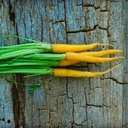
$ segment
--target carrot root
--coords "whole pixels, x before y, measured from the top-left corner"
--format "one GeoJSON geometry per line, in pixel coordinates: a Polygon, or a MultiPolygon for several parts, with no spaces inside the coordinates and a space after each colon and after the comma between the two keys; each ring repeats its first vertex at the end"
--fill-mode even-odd
{"type": "Polygon", "coordinates": [[[65,53],[66,55],[66,59],[71,61],[71,60],[75,61],[73,60],[78,61],[87,62],[96,63],[109,62],[121,59],[124,59],[124,57],[122,56],[110,58],[105,58],[97,57],[89,56],[77,53],[73,53],[69,52],[70,53],[65,53]]]}
{"type": "MultiPolygon", "coordinates": [[[[82,55],[96,57],[102,57],[108,55],[119,53],[122,53],[122,50],[103,50],[105,51],[91,52],[81,52],[76,55],[80,54],[79,55],[81,54],[82,55]]],[[[81,62],[78,60],[63,60],[59,62],[58,65],[59,66],[67,66],[75,64],[81,62]]],[[[122,59],[122,57],[120,58],[121,57],[117,58],[114,59],[122,59]]],[[[93,57],[92,59],[94,59],[93,57]]],[[[123,56],[123,58],[124,58],[124,57],[123,56]]],[[[95,57],[95,59],[96,59],[96,58],[95,57]]],[[[81,61],[82,61],[82,60],[81,59],[81,61]]]]}
{"type": "Polygon", "coordinates": [[[58,68],[53,69],[53,75],[59,77],[96,77],[107,74],[108,73],[111,71],[112,71],[121,65],[121,64],[118,65],[106,71],[102,72],[89,72],[74,70],[66,69],[62,68],[64,69],[58,68]]]}
{"type": "Polygon", "coordinates": [[[109,46],[113,48],[113,46],[109,44],[104,44],[96,43],[92,43],[94,44],[85,45],[87,44],[83,45],[78,45],[64,44],[53,44],[51,45],[52,49],[52,52],[56,53],[60,53],[73,52],[79,52],[87,50],[91,50],[96,47],[99,46],[109,46]]]}

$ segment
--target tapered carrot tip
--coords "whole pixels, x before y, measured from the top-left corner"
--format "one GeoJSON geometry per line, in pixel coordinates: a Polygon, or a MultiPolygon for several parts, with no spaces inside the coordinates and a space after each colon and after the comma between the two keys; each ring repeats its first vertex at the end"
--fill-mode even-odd
{"type": "Polygon", "coordinates": [[[79,52],[82,54],[90,56],[101,57],[109,55],[118,53],[122,53],[124,51],[120,50],[117,50],[113,49],[111,50],[106,50],[94,52],[79,52]]]}
{"type": "Polygon", "coordinates": [[[102,72],[89,72],[75,70],[67,69],[62,68],[64,69],[58,68],[53,69],[53,75],[59,77],[95,77],[106,74],[115,69],[119,67],[121,64],[118,65],[106,71],[102,72]]]}
{"type": "Polygon", "coordinates": [[[110,44],[104,44],[96,43],[98,47],[99,46],[108,46],[112,48],[114,48],[114,46],[110,44]]]}

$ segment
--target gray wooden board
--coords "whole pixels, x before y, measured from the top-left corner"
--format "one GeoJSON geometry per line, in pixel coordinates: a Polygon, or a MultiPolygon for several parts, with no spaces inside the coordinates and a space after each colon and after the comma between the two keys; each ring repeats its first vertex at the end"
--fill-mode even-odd
{"type": "MultiPolygon", "coordinates": [[[[0,128],[24,127],[29,128],[29,127],[33,128],[37,127],[46,128],[63,127],[68,128],[72,127],[77,128],[83,128],[87,127],[92,128],[98,128],[102,127],[107,128],[128,128],[128,64],[128,13],[128,1],[126,0],[117,1],[107,0],[102,1],[98,0],[43,0],[45,1],[39,0],[25,0],[21,1],[11,0],[0,0],[0,40],[1,38],[0,46],[4,45],[1,37],[8,34],[16,35],[32,39],[39,41],[43,41],[52,43],[83,44],[90,44],[95,42],[108,43],[114,45],[114,48],[123,50],[124,60],[117,61],[110,63],[97,64],[83,63],[80,65],[75,65],[88,71],[104,71],[113,66],[122,63],[122,66],[108,74],[97,78],[57,78],[49,75],[37,76],[30,78],[23,78],[22,75],[1,75],[0,80],[0,128]],[[45,85],[37,89],[36,89],[33,95],[29,94],[29,87],[22,85],[23,84],[32,84],[39,81],[45,85]]],[[[10,38],[9,44],[16,44],[21,42],[10,38]]],[[[105,49],[105,47],[98,48],[94,50],[100,50],[105,49]]]]}

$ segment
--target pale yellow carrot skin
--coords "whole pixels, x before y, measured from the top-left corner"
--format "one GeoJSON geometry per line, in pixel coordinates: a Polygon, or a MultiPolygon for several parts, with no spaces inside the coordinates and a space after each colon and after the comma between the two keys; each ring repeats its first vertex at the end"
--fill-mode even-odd
{"type": "Polygon", "coordinates": [[[53,71],[53,75],[57,77],[95,77],[100,76],[106,74],[120,66],[120,64],[106,71],[102,72],[89,72],[74,70],[69,69],[55,68],[53,71]]]}
{"type": "Polygon", "coordinates": [[[81,54],[82,54],[90,56],[101,57],[114,54],[118,53],[122,53],[122,50],[118,50],[112,49],[114,50],[107,50],[95,52],[81,52],[81,54]]]}
{"type": "Polygon", "coordinates": [[[97,57],[89,56],[82,54],[69,52],[64,54],[66,54],[66,60],[71,60],[75,61],[73,60],[78,61],[87,62],[96,63],[109,62],[121,59],[125,58],[121,56],[117,57],[109,58],[105,58],[97,57]]]}
{"type": "Polygon", "coordinates": [[[78,45],[64,44],[53,44],[51,45],[52,49],[51,47],[52,51],[52,52],[56,53],[60,53],[73,52],[79,52],[87,50],[91,50],[96,47],[99,46],[108,46],[113,47],[113,46],[109,44],[105,44],[96,43],[87,45],[86,44],[84,45],[78,45]]]}

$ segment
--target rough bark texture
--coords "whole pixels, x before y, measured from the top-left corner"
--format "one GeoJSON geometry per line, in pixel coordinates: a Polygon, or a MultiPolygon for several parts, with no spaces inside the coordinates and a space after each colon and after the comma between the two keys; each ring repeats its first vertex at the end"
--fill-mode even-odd
{"type": "MultiPolygon", "coordinates": [[[[126,0],[86,0],[43,0],[20,0],[0,0],[0,37],[7,34],[11,34],[33,39],[40,41],[44,41],[52,43],[66,43],[70,44],[75,43],[79,44],[99,42],[113,44],[115,48],[124,50],[124,56],[126,57],[124,61],[117,61],[112,63],[100,64],[91,64],[87,63],[83,65],[78,65],[88,71],[103,71],[118,63],[122,63],[122,66],[107,75],[92,79],[86,78],[77,79],[73,78],[57,78],[49,76],[39,76],[31,78],[23,79],[22,75],[2,75],[0,79],[0,128],[11,128],[15,127],[36,128],[38,127],[43,128],[58,128],[56,127],[75,128],[115,128],[128,128],[128,53],[128,1],[126,0]],[[34,95],[30,95],[28,92],[29,87],[26,87],[20,84],[30,84],[37,81],[46,84],[35,90],[34,95]],[[11,82],[12,79],[16,82],[11,82]]],[[[12,44],[21,43],[16,40],[8,40],[12,44]]],[[[2,45],[1,41],[0,45],[2,45]]]]}

